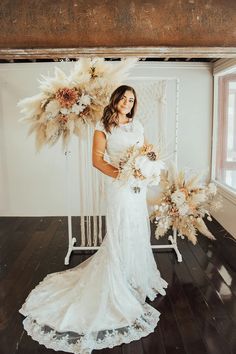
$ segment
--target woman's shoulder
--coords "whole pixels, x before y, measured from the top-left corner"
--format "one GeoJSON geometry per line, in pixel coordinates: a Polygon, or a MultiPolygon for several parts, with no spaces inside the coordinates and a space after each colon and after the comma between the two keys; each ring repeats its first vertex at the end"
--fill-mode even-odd
{"type": "Polygon", "coordinates": [[[98,120],[95,126],[95,130],[101,130],[99,131],[105,130],[103,123],[100,119],[99,122],[98,120]]]}
{"type": "Polygon", "coordinates": [[[103,123],[100,119],[99,122],[98,120],[95,126],[95,130],[102,131],[107,137],[107,131],[106,131],[103,123]]]}
{"type": "Polygon", "coordinates": [[[97,121],[97,122],[95,126],[95,130],[103,131],[105,134],[107,133],[103,123],[102,120],[101,120],[97,121]]]}

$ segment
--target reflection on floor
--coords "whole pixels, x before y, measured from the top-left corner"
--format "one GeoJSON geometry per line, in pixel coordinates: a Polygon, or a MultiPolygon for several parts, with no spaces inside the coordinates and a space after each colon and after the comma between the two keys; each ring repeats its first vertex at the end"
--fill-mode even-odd
{"type": "MultiPolygon", "coordinates": [[[[179,248],[183,256],[183,263],[178,263],[173,251],[155,251],[155,259],[163,277],[169,284],[166,297],[158,296],[151,304],[161,312],[160,321],[154,332],[138,341],[112,348],[92,352],[107,354],[170,354],[174,353],[185,354],[225,354],[236,353],[236,290],[235,257],[236,242],[223,229],[220,225],[214,221],[209,225],[218,241],[211,242],[203,236],[199,236],[199,243],[195,246],[185,240],[178,239],[179,248]]],[[[0,222],[0,257],[1,261],[0,276],[0,292],[1,300],[0,323],[0,354],[30,354],[55,353],[55,351],[47,349],[31,339],[24,331],[22,325],[23,316],[18,313],[19,308],[32,288],[40,282],[46,274],[67,269],[80,263],[91,255],[93,251],[78,252],[73,255],[69,266],[64,266],[64,257],[66,253],[67,241],[67,229],[66,218],[52,217],[39,218],[35,217],[26,218],[22,217],[1,217],[0,222]]],[[[75,230],[79,220],[74,217],[73,224],[75,230]]],[[[162,244],[167,243],[167,237],[157,241],[162,244]]],[[[152,243],[157,242],[152,238],[152,243]]],[[[60,354],[65,352],[56,352],[60,354]]]]}

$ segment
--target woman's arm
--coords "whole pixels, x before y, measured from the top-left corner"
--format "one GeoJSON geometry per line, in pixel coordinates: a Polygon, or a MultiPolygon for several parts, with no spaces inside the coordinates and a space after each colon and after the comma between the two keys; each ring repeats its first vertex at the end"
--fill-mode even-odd
{"type": "Polygon", "coordinates": [[[104,160],[105,149],[106,145],[106,138],[105,134],[101,131],[95,130],[93,138],[92,156],[92,160],[93,166],[105,174],[111,177],[115,178],[118,176],[119,170],[119,169],[113,166],[104,160]]]}

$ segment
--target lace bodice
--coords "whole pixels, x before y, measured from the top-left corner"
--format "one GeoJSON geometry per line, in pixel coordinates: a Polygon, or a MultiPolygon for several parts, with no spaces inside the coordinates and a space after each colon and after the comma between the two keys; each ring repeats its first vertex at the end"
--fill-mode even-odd
{"type": "Polygon", "coordinates": [[[117,127],[113,127],[111,130],[111,133],[106,132],[102,122],[98,121],[96,125],[95,130],[103,131],[106,137],[107,142],[106,145],[106,152],[109,159],[110,163],[117,167],[121,156],[128,147],[132,145],[137,144],[138,146],[142,146],[144,142],[144,129],[142,124],[138,119],[133,119],[133,121],[125,124],[121,124],[117,127]]]}

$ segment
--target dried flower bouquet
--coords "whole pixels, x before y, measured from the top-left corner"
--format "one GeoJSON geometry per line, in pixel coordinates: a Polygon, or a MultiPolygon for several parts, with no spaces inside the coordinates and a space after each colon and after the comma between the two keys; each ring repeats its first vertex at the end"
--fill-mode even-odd
{"type": "Polygon", "coordinates": [[[186,180],[184,171],[177,172],[173,165],[169,170],[164,172],[161,177],[160,185],[162,189],[160,197],[155,201],[154,210],[150,217],[150,219],[156,223],[155,237],[158,238],[165,235],[170,228],[176,229],[179,236],[185,236],[195,245],[197,241],[197,234],[198,230],[202,234],[211,239],[216,239],[208,229],[203,219],[206,215],[208,220],[212,220],[209,210],[216,210],[221,207],[221,200],[217,193],[216,185],[212,183],[205,185],[200,184],[200,174],[186,180]]]}

